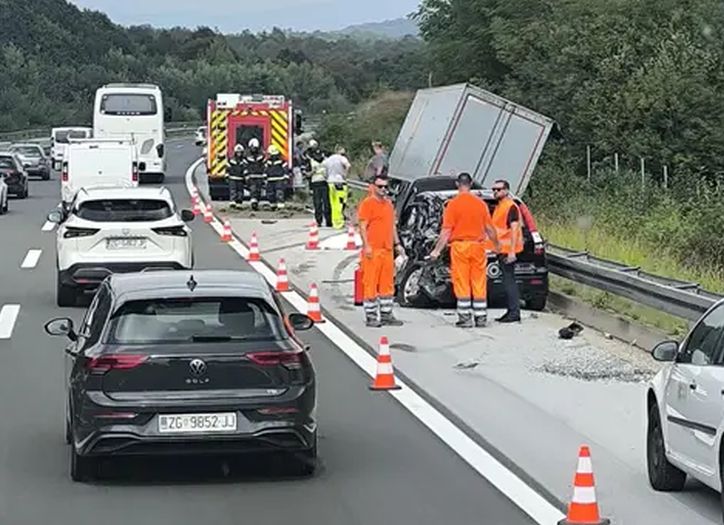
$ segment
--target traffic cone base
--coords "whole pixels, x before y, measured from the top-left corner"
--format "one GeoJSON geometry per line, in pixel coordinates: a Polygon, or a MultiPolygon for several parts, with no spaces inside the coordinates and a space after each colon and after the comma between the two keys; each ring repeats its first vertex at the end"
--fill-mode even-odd
{"type": "Polygon", "coordinates": [[[589,447],[584,445],[580,449],[577,469],[574,480],[573,496],[568,508],[567,516],[563,520],[559,521],[558,525],[610,525],[610,520],[600,517],[598,504],[596,499],[595,484],[589,447]]]}
{"type": "Polygon", "coordinates": [[[402,388],[396,384],[389,346],[388,338],[384,336],[380,338],[376,375],[374,381],[369,387],[370,390],[377,391],[382,391],[399,390],[402,388]]]}
{"type": "Polygon", "coordinates": [[[223,225],[223,232],[221,237],[221,241],[224,242],[230,242],[233,240],[232,231],[230,223],[228,219],[225,219],[223,225]]]}
{"type": "Polygon", "coordinates": [[[345,247],[345,250],[357,250],[356,235],[355,230],[353,226],[348,227],[348,238],[347,243],[345,247]]]}
{"type": "Polygon", "coordinates": [[[205,223],[209,223],[213,222],[213,218],[212,207],[210,204],[205,207],[204,214],[204,221],[205,223]]]}
{"type": "Polygon", "coordinates": [[[312,223],[310,226],[309,236],[308,241],[306,245],[306,250],[319,250],[320,246],[319,245],[319,235],[318,228],[316,223],[312,223]]]}

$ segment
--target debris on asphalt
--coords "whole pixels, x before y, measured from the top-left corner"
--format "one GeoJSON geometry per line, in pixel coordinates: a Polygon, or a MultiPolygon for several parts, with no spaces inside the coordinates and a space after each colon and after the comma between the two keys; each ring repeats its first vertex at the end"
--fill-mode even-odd
{"type": "Polygon", "coordinates": [[[583,331],[583,327],[579,324],[574,322],[569,325],[565,327],[560,329],[558,333],[561,339],[569,340],[578,335],[583,331]]]}
{"type": "Polygon", "coordinates": [[[648,381],[655,375],[656,369],[634,364],[618,357],[599,352],[581,352],[580,347],[574,356],[568,355],[558,359],[550,360],[539,367],[538,371],[555,376],[568,377],[585,381],[614,381],[630,383],[639,383],[648,381]]]}
{"type": "Polygon", "coordinates": [[[472,360],[474,361],[462,362],[458,363],[452,368],[466,370],[473,369],[480,365],[480,362],[476,360],[472,360]]]}

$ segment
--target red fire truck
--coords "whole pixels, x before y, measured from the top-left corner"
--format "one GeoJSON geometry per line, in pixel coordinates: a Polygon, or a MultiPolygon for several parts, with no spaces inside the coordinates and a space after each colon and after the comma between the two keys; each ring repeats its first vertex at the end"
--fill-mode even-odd
{"type": "Polygon", "coordinates": [[[228,200],[229,194],[226,178],[229,157],[233,155],[235,144],[241,144],[245,147],[252,138],[258,138],[264,151],[272,144],[279,148],[291,171],[293,142],[295,133],[301,130],[301,114],[294,112],[291,101],[282,96],[227,94],[218,94],[215,100],[209,100],[207,107],[207,156],[206,161],[210,195],[213,200],[228,200]]]}

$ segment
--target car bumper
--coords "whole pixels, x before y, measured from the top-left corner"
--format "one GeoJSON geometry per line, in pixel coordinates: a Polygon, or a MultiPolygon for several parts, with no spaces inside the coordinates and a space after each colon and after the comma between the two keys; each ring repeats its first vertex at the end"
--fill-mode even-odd
{"type": "Polygon", "coordinates": [[[46,166],[34,166],[26,168],[26,170],[29,176],[46,177],[50,174],[50,167],[46,166]]]}
{"type": "Polygon", "coordinates": [[[19,195],[25,192],[25,183],[18,181],[16,182],[9,182],[11,183],[6,182],[9,195],[10,194],[15,195],[19,195]]]}
{"type": "Polygon", "coordinates": [[[256,453],[285,451],[292,452],[308,450],[314,447],[316,441],[317,425],[315,418],[315,390],[314,383],[288,389],[279,399],[240,406],[238,400],[206,406],[198,402],[176,403],[172,406],[153,408],[117,405],[112,408],[94,403],[93,395],[84,399],[82,415],[74,421],[75,448],[81,456],[139,456],[256,453]],[[186,434],[166,434],[159,431],[158,414],[199,413],[223,413],[232,412],[236,413],[237,427],[235,431],[222,433],[186,434]],[[261,414],[262,409],[294,407],[298,411],[293,414],[261,414]]]}
{"type": "Polygon", "coordinates": [[[64,270],[59,270],[59,280],[63,285],[76,287],[89,291],[95,290],[98,286],[105,278],[114,273],[129,273],[156,270],[177,270],[188,269],[177,261],[150,261],[141,263],[87,263],[75,264],[64,270]]]}

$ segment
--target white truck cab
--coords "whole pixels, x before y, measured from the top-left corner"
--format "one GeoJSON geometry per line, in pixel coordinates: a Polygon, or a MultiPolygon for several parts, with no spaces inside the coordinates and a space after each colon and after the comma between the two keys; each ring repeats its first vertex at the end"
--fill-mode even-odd
{"type": "Polygon", "coordinates": [[[92,128],[86,127],[60,127],[51,129],[51,166],[53,170],[60,171],[62,163],[64,159],[66,150],[70,140],[86,139],[92,137],[92,128]]]}

